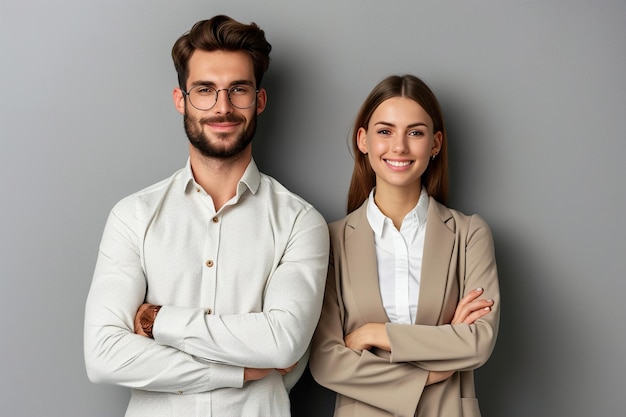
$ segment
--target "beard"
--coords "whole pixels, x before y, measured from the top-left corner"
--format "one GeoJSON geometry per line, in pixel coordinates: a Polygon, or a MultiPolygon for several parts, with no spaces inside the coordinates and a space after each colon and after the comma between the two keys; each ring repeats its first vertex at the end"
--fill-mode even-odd
{"type": "Polygon", "coordinates": [[[236,133],[234,140],[229,140],[230,134],[216,134],[214,144],[202,130],[202,126],[206,123],[213,123],[236,122],[245,123],[245,118],[234,115],[229,115],[222,117],[218,117],[196,118],[185,111],[184,118],[184,127],[188,138],[193,147],[197,149],[202,155],[209,158],[228,159],[236,156],[244,150],[251,142],[256,131],[257,117],[256,113],[253,115],[249,125],[244,132],[236,133]]]}

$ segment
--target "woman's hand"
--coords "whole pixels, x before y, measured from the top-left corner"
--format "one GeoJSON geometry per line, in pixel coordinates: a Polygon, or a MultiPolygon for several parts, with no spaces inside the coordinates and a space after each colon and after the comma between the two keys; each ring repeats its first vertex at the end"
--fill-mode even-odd
{"type": "MultiPolygon", "coordinates": [[[[489,313],[493,304],[493,300],[477,299],[483,294],[483,288],[477,288],[466,295],[458,304],[453,318],[450,324],[457,324],[464,323],[468,325],[472,324],[478,319],[489,313]]],[[[426,383],[426,385],[434,384],[445,380],[452,376],[455,371],[430,371],[426,383]]]]}
{"type": "Polygon", "coordinates": [[[344,341],[347,347],[359,351],[372,349],[373,346],[383,350],[390,351],[391,349],[390,342],[385,327],[385,323],[367,323],[344,337],[344,341]]]}
{"type": "MultiPolygon", "coordinates": [[[[368,350],[374,347],[391,352],[391,347],[384,323],[367,323],[344,337],[344,341],[347,347],[357,351],[368,350]]],[[[459,324],[464,323],[468,325],[472,324],[477,320],[490,312],[494,300],[478,299],[483,293],[483,288],[477,288],[469,293],[459,301],[453,318],[450,324],[459,324]]],[[[426,385],[437,383],[447,379],[453,375],[454,371],[430,371],[426,385]]]]}
{"type": "Polygon", "coordinates": [[[444,381],[453,375],[454,371],[430,371],[425,385],[427,386],[433,384],[444,381]]]}
{"type": "Polygon", "coordinates": [[[478,288],[469,292],[458,304],[453,318],[450,324],[457,324],[464,323],[469,325],[474,323],[478,319],[489,313],[493,304],[493,300],[478,299],[483,293],[483,288],[478,288]]]}

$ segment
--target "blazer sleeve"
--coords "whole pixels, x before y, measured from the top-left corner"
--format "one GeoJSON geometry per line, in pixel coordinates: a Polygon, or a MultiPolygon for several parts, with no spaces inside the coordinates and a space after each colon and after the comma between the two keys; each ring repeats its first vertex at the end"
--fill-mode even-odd
{"type": "Polygon", "coordinates": [[[313,338],[309,366],[314,379],[323,386],[340,394],[384,410],[396,416],[413,416],[428,376],[428,371],[407,363],[390,363],[388,358],[380,357],[367,350],[360,352],[355,351],[345,346],[343,328],[344,306],[342,301],[339,277],[336,275],[334,257],[331,253],[321,318],[313,338]],[[393,395],[388,395],[390,391],[384,389],[385,386],[393,389],[393,395]]]}
{"type": "Polygon", "coordinates": [[[475,369],[483,365],[492,353],[496,340],[500,314],[500,295],[492,234],[487,224],[478,215],[470,216],[466,232],[461,232],[461,241],[456,252],[457,259],[451,259],[451,268],[456,268],[462,294],[481,286],[484,290],[483,297],[494,299],[492,311],[471,325],[461,324],[454,325],[442,323],[438,326],[389,324],[386,326],[392,349],[391,361],[395,363],[410,362],[426,370],[441,371],[451,370],[460,371],[475,369]]]}

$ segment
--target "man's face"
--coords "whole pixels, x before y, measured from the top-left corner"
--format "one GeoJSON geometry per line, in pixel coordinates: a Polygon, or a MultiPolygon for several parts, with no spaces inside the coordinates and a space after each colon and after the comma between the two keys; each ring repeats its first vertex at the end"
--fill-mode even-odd
{"type": "Polygon", "coordinates": [[[235,85],[245,84],[256,88],[252,60],[245,52],[217,51],[209,51],[196,50],[192,55],[188,64],[189,74],[186,87],[188,91],[199,86],[211,87],[217,90],[225,89],[218,93],[218,100],[210,110],[199,110],[192,106],[188,98],[183,95],[179,88],[174,91],[174,98],[177,109],[184,117],[185,130],[190,142],[193,147],[206,157],[225,159],[239,155],[244,150],[250,151],[250,145],[256,129],[257,115],[263,111],[266,103],[266,93],[262,88],[256,95],[255,104],[243,110],[233,106],[228,97],[228,89],[235,85]]]}

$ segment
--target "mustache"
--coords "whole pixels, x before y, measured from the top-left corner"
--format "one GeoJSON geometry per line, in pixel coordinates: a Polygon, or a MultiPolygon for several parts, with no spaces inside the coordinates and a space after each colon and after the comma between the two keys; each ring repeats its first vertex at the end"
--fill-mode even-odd
{"type": "Polygon", "coordinates": [[[225,116],[220,116],[208,117],[200,119],[201,124],[202,123],[241,123],[245,122],[245,118],[230,114],[225,116]]]}

